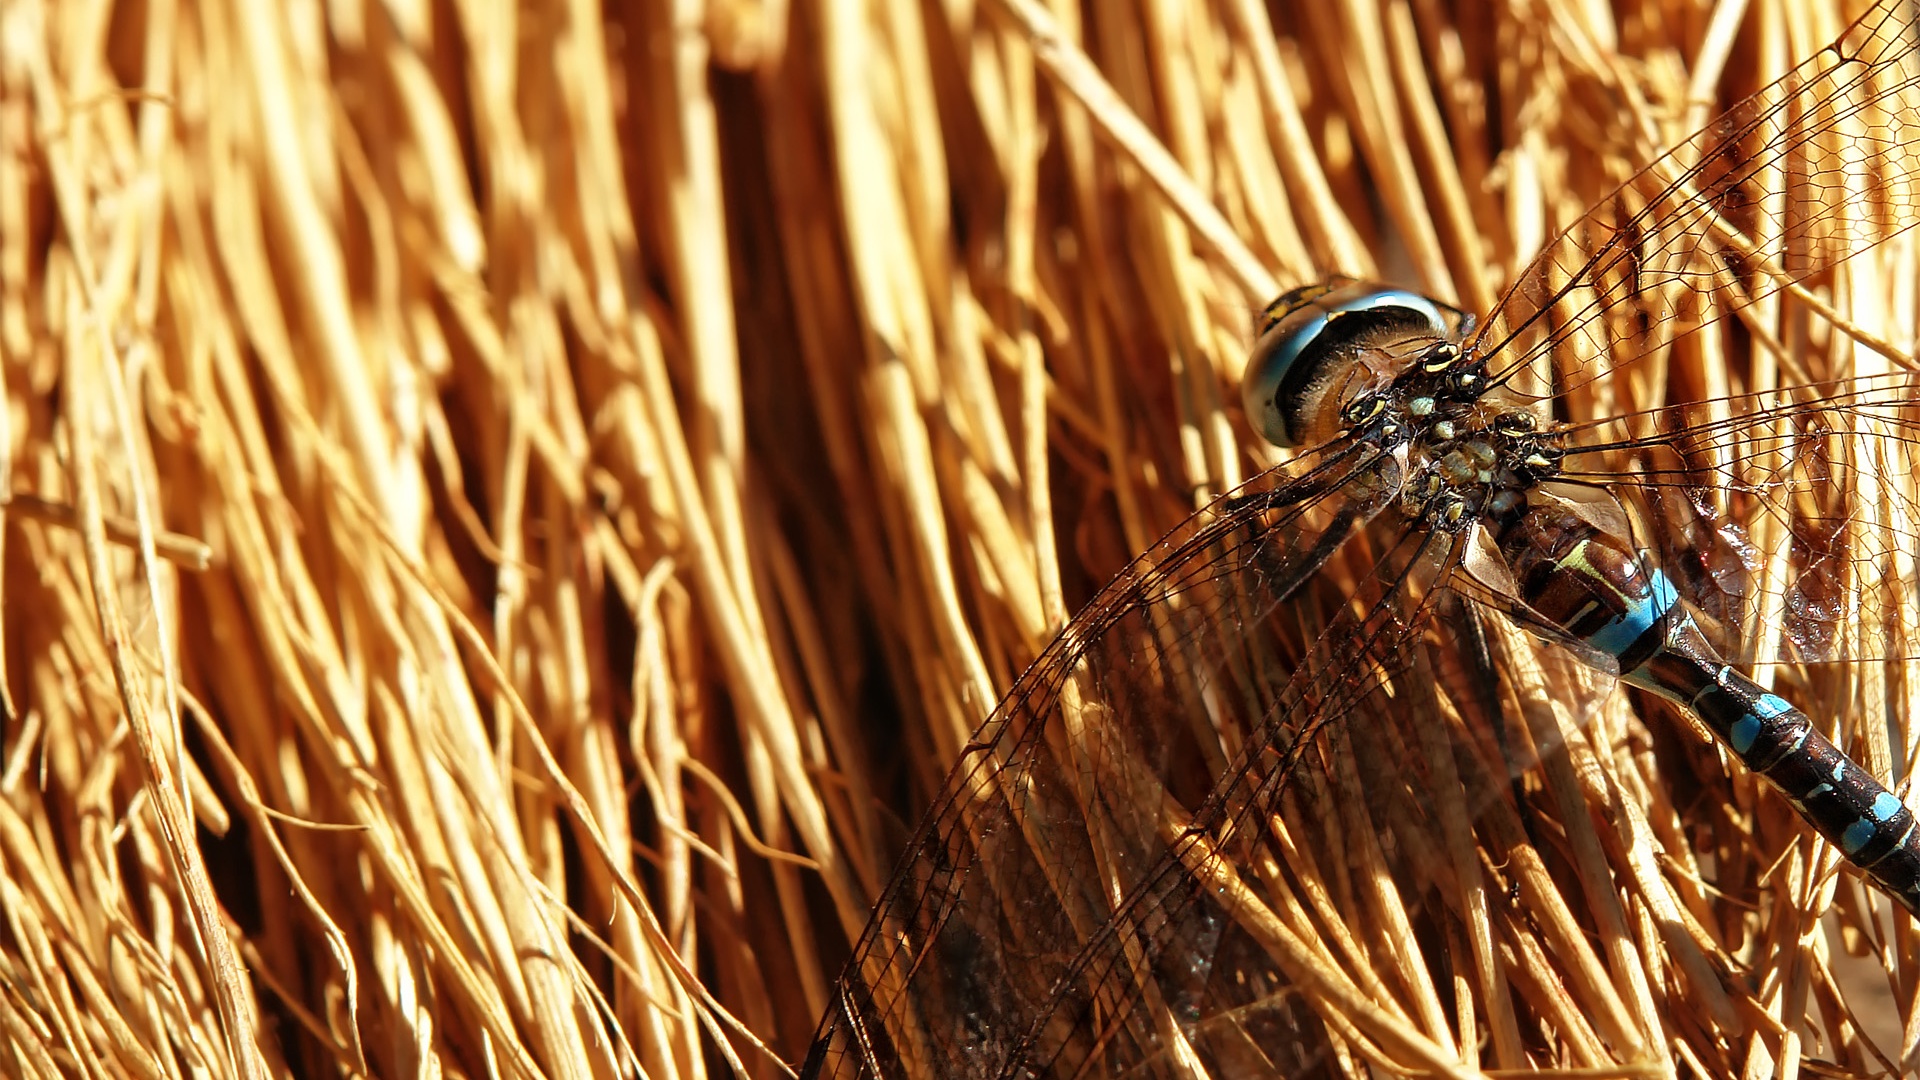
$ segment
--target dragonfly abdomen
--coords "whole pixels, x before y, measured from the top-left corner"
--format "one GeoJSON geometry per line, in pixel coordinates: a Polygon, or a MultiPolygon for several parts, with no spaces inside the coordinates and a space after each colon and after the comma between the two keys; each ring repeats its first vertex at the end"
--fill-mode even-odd
{"type": "Polygon", "coordinates": [[[1801,815],[1852,862],[1915,914],[1920,914],[1920,834],[1914,815],[1898,798],[1812,726],[1807,715],[1718,659],[1682,602],[1668,618],[1664,641],[1651,658],[1623,678],[1688,708],[1753,771],[1777,787],[1801,815]]]}
{"type": "Polygon", "coordinates": [[[1520,596],[1533,610],[1577,642],[1616,659],[1624,681],[1668,699],[1691,712],[1751,770],[1772,783],[1816,830],[1910,911],[1920,916],[1920,827],[1906,805],[1817,730],[1805,714],[1724,662],[1706,639],[1692,610],[1664,573],[1624,543],[1566,508],[1549,504],[1531,507],[1499,529],[1499,543],[1514,569],[1520,596]]]}

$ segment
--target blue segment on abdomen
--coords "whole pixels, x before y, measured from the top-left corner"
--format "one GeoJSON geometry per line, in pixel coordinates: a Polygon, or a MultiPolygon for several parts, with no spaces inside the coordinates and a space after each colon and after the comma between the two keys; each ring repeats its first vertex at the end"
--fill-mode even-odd
{"type": "Polygon", "coordinates": [[[1874,822],[1865,817],[1857,820],[1845,829],[1840,840],[1842,852],[1850,856],[1856,854],[1873,837],[1877,827],[1874,822]]]}
{"type": "Polygon", "coordinates": [[[1736,752],[1744,757],[1751,749],[1755,741],[1764,729],[1764,722],[1794,710],[1784,699],[1770,693],[1761,696],[1755,703],[1753,710],[1744,714],[1731,725],[1728,737],[1729,743],[1736,752]]]}
{"type": "Polygon", "coordinates": [[[1647,593],[1641,598],[1624,597],[1629,605],[1626,611],[1590,636],[1586,643],[1600,651],[1618,658],[1675,607],[1679,600],[1677,592],[1667,577],[1660,570],[1654,569],[1649,572],[1647,593]]]}
{"type": "Polygon", "coordinates": [[[1875,834],[1886,823],[1892,820],[1905,806],[1899,798],[1891,793],[1883,790],[1876,795],[1866,814],[1847,827],[1841,841],[1842,851],[1849,855],[1857,853],[1875,834]]]}

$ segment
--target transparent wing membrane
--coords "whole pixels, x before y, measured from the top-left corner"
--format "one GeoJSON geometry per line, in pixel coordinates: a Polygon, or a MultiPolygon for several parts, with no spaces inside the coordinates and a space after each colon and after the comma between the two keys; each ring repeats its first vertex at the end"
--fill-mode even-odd
{"type": "Polygon", "coordinates": [[[1781,382],[1810,382],[1853,370],[1815,371],[1794,331],[1809,312],[1889,366],[1913,368],[1913,342],[1892,342],[1848,318],[1856,292],[1900,288],[1864,253],[1920,224],[1920,69],[1914,12],[1908,3],[1881,3],[1835,42],[1647,167],[1559,236],[1530,264],[1475,335],[1475,345],[1503,380],[1534,394],[1565,393],[1612,371],[1663,357],[1676,343],[1723,318],[1736,317],[1756,348],[1786,373],[1781,382]]]}
{"type": "MultiPolygon", "coordinates": [[[[1420,559],[1420,541],[1372,567],[1333,624],[1311,621],[1326,605],[1261,601],[1290,588],[1288,554],[1264,549],[1275,530],[1308,516],[1294,508],[1250,536],[1248,520],[1201,525],[1101,594],[1097,637],[1065,640],[1058,654],[1034,669],[969,751],[857,953],[819,1049],[825,1076],[1177,1075],[1196,1062],[1220,1075],[1269,1075],[1311,1068],[1328,1043],[1324,1021],[1298,999],[1303,982],[1363,1004],[1373,997],[1363,953],[1331,953],[1313,911],[1332,915],[1379,858],[1332,843],[1347,827],[1329,810],[1368,812],[1359,793],[1369,789],[1345,734],[1396,701],[1413,702],[1419,639],[1410,633],[1396,566],[1420,559]]],[[[1363,1015],[1406,1068],[1425,1068],[1455,1052],[1401,1037],[1391,1016],[1363,1015]]],[[[1313,511],[1336,518],[1350,508],[1325,498],[1313,511]]],[[[1405,803],[1379,808],[1406,820],[1405,803]]]]}

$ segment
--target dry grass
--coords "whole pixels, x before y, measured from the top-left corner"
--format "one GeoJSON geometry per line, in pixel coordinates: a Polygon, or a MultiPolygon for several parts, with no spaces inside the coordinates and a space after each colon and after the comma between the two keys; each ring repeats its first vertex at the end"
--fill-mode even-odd
{"type": "MultiPolygon", "coordinates": [[[[1362,3],[637,3],[607,14],[579,5],[8,2],[0,8],[0,361],[4,366],[4,732],[0,736],[0,1019],[7,1075],[778,1075],[800,1056],[909,829],[978,723],[1081,602],[1172,525],[1274,459],[1247,436],[1235,391],[1250,317],[1277,289],[1336,271],[1385,275],[1485,312],[1528,256],[1660,148],[1832,38],[1858,3],[1362,3]]],[[[1413,1032],[1463,1068],[1588,1067],[1597,1075],[1882,1069],[1916,1038],[1915,929],[1843,875],[1773,797],[1617,694],[1522,781],[1545,830],[1539,867],[1485,866],[1525,901],[1469,926],[1421,913],[1420,882],[1398,878],[1429,959],[1400,954],[1399,902],[1329,891],[1303,926],[1331,942],[1344,918],[1360,937],[1314,959],[1359,989],[1310,982],[1301,1005],[1324,1070],[1414,1067],[1413,1032]],[[1467,936],[1485,933],[1515,997],[1480,1010],[1467,936]],[[1608,901],[1560,900],[1556,881],[1608,901]]],[[[1744,363],[1675,353],[1671,394],[1712,397],[1762,383],[1744,363]]],[[[1890,268],[1888,337],[1912,342],[1910,244],[1890,268]]],[[[1812,679],[1827,716],[1876,699],[1812,679]]],[[[1586,387],[1588,409],[1668,391],[1586,387]]],[[[1867,758],[1885,776],[1914,760],[1911,741],[1867,758]]],[[[1517,687],[1578,685],[1571,669],[1517,687]]]]}

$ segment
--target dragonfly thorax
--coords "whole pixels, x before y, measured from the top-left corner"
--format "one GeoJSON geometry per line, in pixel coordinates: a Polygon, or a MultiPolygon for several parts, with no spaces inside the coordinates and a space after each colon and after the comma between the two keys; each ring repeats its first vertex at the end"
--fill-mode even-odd
{"type": "Polygon", "coordinates": [[[1394,476],[1403,477],[1398,503],[1401,514],[1453,532],[1489,514],[1508,515],[1523,505],[1525,489],[1557,471],[1559,454],[1526,406],[1503,390],[1490,388],[1483,360],[1465,343],[1473,324],[1471,316],[1410,291],[1344,278],[1290,290],[1267,307],[1256,322],[1256,343],[1242,387],[1248,416],[1264,437],[1282,447],[1308,447],[1340,438],[1365,444],[1395,459],[1394,476]]]}
{"type": "Polygon", "coordinates": [[[1403,454],[1408,482],[1400,493],[1399,510],[1404,517],[1423,520],[1432,527],[1457,532],[1483,519],[1503,520],[1525,511],[1527,490],[1558,473],[1562,452],[1549,434],[1541,433],[1532,411],[1489,394],[1464,404],[1444,403],[1433,408],[1433,419],[1418,415],[1427,405],[1419,397],[1410,402],[1403,454]]]}

